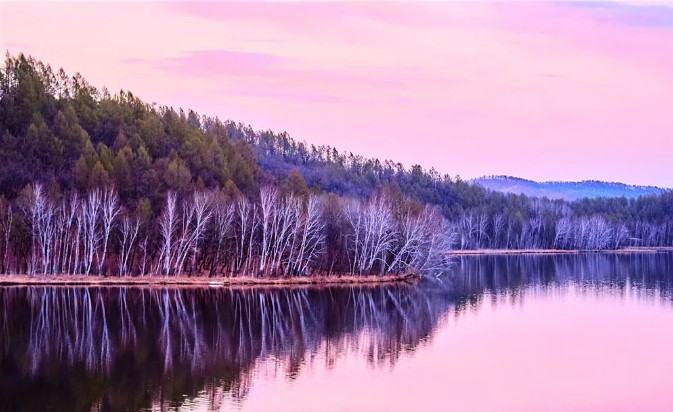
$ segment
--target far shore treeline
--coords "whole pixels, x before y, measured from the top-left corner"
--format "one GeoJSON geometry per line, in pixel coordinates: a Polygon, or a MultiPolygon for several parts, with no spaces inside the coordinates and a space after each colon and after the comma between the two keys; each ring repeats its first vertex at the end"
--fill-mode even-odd
{"type": "MultiPolygon", "coordinates": [[[[7,55],[0,74],[0,269],[3,273],[136,275],[140,274],[195,275],[303,276],[314,274],[347,274],[363,275],[414,272],[441,272],[449,266],[446,253],[450,248],[567,249],[612,249],[627,246],[673,246],[673,192],[631,199],[617,198],[584,199],[571,202],[488,191],[481,186],[416,166],[407,169],[398,163],[368,159],[327,146],[315,146],[294,140],[284,133],[259,132],[241,124],[203,116],[194,112],[147,104],[129,92],[111,93],[95,89],[79,74],[71,77],[29,57],[7,55]]],[[[446,167],[450,167],[452,157],[470,154],[446,153],[446,167]]]]}

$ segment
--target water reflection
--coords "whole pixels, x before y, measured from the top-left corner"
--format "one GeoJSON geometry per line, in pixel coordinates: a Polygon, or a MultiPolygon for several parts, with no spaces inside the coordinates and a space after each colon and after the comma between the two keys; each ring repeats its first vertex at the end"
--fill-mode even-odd
{"type": "Polygon", "coordinates": [[[571,283],[587,293],[608,290],[620,296],[639,299],[669,299],[672,284],[673,254],[617,255],[466,257],[461,259],[453,276],[409,286],[272,289],[187,289],[53,288],[0,288],[0,411],[171,409],[197,398],[207,400],[208,409],[217,409],[229,401],[241,402],[253,386],[262,364],[265,373],[291,380],[318,361],[319,367],[329,369],[350,354],[374,367],[394,368],[398,360],[430,342],[437,328],[448,327],[445,321],[481,306],[485,300],[494,304],[521,304],[532,293],[561,293],[571,283]]]}
{"type": "Polygon", "coordinates": [[[476,305],[485,295],[492,299],[505,295],[514,301],[524,299],[529,289],[536,289],[538,294],[563,289],[570,283],[585,291],[598,290],[603,294],[608,290],[618,294],[644,298],[655,296],[669,298],[673,289],[673,253],[651,253],[649,254],[589,254],[567,255],[541,255],[537,256],[525,255],[466,257],[459,261],[456,275],[447,279],[453,290],[462,291],[468,298],[469,304],[476,305]]]}
{"type": "Polygon", "coordinates": [[[195,396],[203,387],[215,388],[213,395],[226,393],[237,398],[244,397],[249,390],[256,361],[273,357],[289,379],[320,353],[332,365],[343,352],[355,349],[374,365],[395,362],[402,352],[413,350],[430,332],[448,305],[419,288],[399,285],[385,288],[359,288],[248,290],[108,289],[76,288],[0,288],[0,304],[3,308],[0,342],[2,376],[0,388],[3,410],[44,410],[48,407],[63,411],[73,405],[104,410],[139,409],[157,402],[167,406],[179,405],[185,397],[195,396]],[[46,396],[30,400],[28,394],[38,392],[46,396]]]}

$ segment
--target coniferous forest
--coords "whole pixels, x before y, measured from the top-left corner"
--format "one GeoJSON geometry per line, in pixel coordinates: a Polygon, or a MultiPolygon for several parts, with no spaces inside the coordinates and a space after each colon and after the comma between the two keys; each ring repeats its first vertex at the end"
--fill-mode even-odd
{"type": "MultiPolygon", "coordinates": [[[[396,162],[369,159],[328,146],[313,146],[281,133],[255,130],[242,124],[199,115],[193,111],[147,104],[130,92],[97,90],[80,75],[70,76],[28,56],[7,56],[0,74],[0,265],[2,273],[111,275],[132,276],[144,274],[224,276],[304,276],[314,274],[371,275],[412,272],[442,272],[447,266],[449,249],[507,248],[512,249],[615,249],[627,246],[673,246],[673,192],[633,199],[617,198],[584,199],[571,202],[495,192],[475,184],[416,165],[409,169],[396,162]]],[[[450,169],[452,153],[447,153],[444,169],[450,169]]]]}

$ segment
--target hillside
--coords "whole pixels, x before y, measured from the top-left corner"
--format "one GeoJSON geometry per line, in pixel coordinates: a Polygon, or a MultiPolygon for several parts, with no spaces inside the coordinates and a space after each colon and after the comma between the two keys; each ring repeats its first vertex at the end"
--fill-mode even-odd
{"type": "MultiPolygon", "coordinates": [[[[114,94],[91,86],[81,75],[70,76],[28,56],[7,57],[0,76],[0,273],[157,274],[176,275],[197,273],[270,276],[342,273],[360,275],[446,270],[445,253],[447,249],[615,249],[630,245],[645,246],[673,246],[673,192],[667,191],[658,195],[590,198],[576,194],[577,200],[549,199],[551,193],[529,193],[543,198],[491,190],[472,182],[414,164],[410,168],[391,160],[368,158],[330,146],[317,146],[295,139],[283,132],[256,130],[245,124],[197,114],[193,110],[151,105],[126,90],[114,94]]],[[[626,190],[627,186],[600,184],[604,197],[608,188],[626,190]]],[[[451,168],[451,156],[443,167],[451,168]]]]}
{"type": "Polygon", "coordinates": [[[586,198],[594,198],[603,197],[610,198],[617,197],[636,198],[640,196],[663,194],[667,189],[651,186],[640,186],[609,182],[589,180],[576,182],[560,181],[554,181],[540,182],[508,176],[484,176],[471,181],[488,189],[505,193],[523,194],[527,196],[538,197],[546,197],[550,199],[562,199],[571,201],[586,198]]]}

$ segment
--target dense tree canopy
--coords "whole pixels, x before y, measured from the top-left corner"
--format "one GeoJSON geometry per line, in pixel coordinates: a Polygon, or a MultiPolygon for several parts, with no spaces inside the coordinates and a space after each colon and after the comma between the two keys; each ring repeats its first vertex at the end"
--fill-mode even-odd
{"type": "Polygon", "coordinates": [[[225,124],[217,119],[203,118],[192,112],[148,105],[129,92],[122,91],[112,96],[106,89],[101,92],[92,87],[79,75],[69,77],[60,69],[56,74],[50,67],[29,57],[6,57],[5,67],[0,72],[0,156],[0,187],[3,195],[13,199],[27,183],[39,181],[49,186],[50,190],[65,193],[72,190],[86,192],[94,188],[115,185],[124,204],[134,204],[145,197],[158,209],[168,190],[184,192],[197,188],[231,187],[250,195],[256,193],[260,172],[253,150],[243,141],[232,142],[228,137],[225,124]]]}

